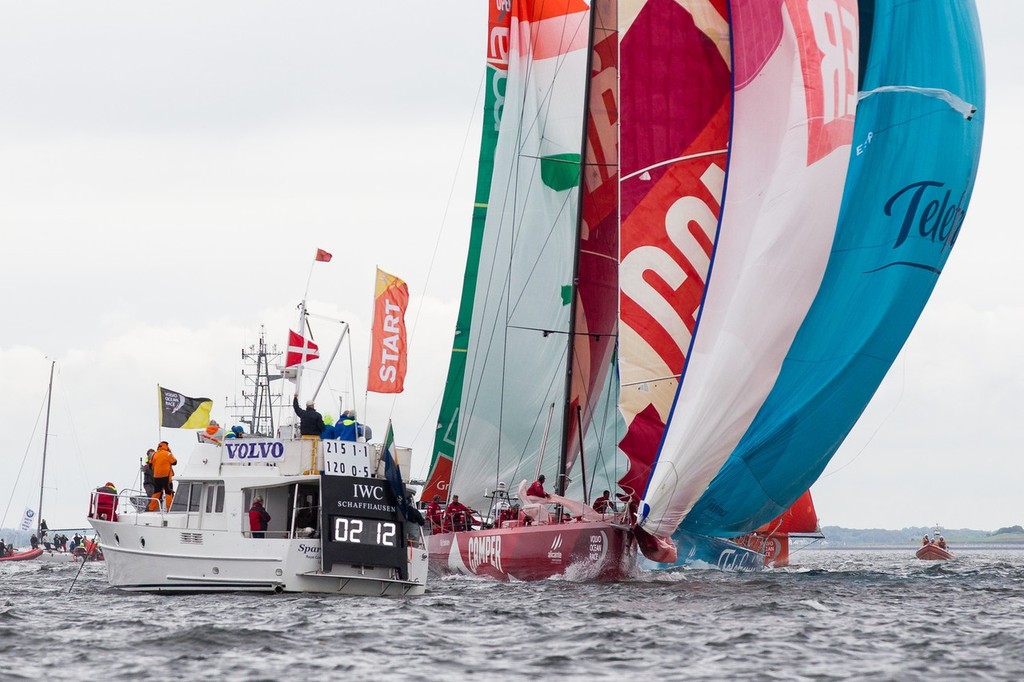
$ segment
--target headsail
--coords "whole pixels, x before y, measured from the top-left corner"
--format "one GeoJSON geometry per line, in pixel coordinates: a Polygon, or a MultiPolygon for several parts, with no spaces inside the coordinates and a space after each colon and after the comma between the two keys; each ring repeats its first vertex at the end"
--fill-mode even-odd
{"type": "Polygon", "coordinates": [[[957,238],[972,191],[982,140],[984,90],[983,59],[978,20],[973,2],[901,2],[882,0],[861,3],[867,53],[860,55],[864,68],[852,154],[840,221],[820,290],[789,351],[775,385],[728,461],[683,524],[692,531],[723,536],[740,534],[780,513],[816,479],[854,425],[902,347],[930,295],[957,238]]]}
{"type": "Polygon", "coordinates": [[[810,491],[808,489],[781,515],[757,529],[756,533],[769,535],[773,534],[782,535],[810,535],[821,537],[821,529],[810,491]]]}
{"type": "Polygon", "coordinates": [[[671,535],[740,441],[778,377],[781,365],[818,288],[832,244],[848,162],[856,101],[857,18],[854,0],[831,2],[761,0],[734,4],[731,11],[735,86],[727,188],[708,287],[677,396],[641,509],[640,522],[645,533],[665,538],[671,535]]]}
{"type": "Polygon", "coordinates": [[[494,169],[494,154],[498,139],[506,89],[511,19],[511,11],[501,3],[490,3],[487,39],[487,60],[481,145],[469,248],[464,277],[464,283],[453,343],[453,348],[435,435],[432,459],[422,497],[430,500],[436,493],[446,499],[449,487],[459,422],[459,410],[462,397],[467,353],[479,267],[481,243],[486,222],[488,203],[494,169]]]}

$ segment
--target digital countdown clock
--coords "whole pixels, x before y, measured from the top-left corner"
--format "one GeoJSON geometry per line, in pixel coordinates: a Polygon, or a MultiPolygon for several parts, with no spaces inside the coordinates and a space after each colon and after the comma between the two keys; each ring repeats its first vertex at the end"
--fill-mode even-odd
{"type": "Polygon", "coordinates": [[[376,519],[365,519],[337,516],[333,517],[333,530],[332,541],[337,542],[392,547],[399,547],[398,530],[398,524],[392,521],[384,521],[376,519]]]}
{"type": "Polygon", "coordinates": [[[335,564],[394,567],[404,574],[408,567],[407,544],[404,520],[390,485],[386,480],[360,476],[346,476],[333,473],[334,467],[326,467],[321,475],[321,527],[326,531],[321,538],[322,571],[329,574],[335,564]]]}

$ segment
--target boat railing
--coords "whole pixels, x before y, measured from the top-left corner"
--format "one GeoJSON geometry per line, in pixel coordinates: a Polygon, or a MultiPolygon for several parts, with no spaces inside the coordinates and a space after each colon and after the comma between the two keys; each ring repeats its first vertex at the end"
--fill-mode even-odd
{"type": "Polygon", "coordinates": [[[264,539],[290,539],[293,537],[289,531],[274,531],[270,530],[262,531],[257,531],[258,533],[262,533],[262,536],[258,535],[254,536],[252,531],[245,529],[242,531],[242,535],[247,538],[264,539]]]}

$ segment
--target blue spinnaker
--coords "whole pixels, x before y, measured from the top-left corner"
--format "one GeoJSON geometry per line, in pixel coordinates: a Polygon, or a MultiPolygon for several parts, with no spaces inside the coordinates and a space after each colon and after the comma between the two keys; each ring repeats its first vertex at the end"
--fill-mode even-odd
{"type": "Polygon", "coordinates": [[[938,2],[932,0],[860,2],[863,68],[851,158],[835,240],[818,294],[796,336],[775,385],[732,454],[682,524],[680,530],[726,537],[746,533],[778,516],[818,478],[869,402],[909,335],[933,289],[959,233],[972,192],[979,159],[984,116],[984,65],[978,18],[973,0],[938,2]]]}

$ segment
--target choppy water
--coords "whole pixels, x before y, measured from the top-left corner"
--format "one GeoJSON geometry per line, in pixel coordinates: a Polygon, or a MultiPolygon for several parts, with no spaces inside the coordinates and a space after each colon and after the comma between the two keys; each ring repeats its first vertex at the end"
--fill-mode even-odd
{"type": "Polygon", "coordinates": [[[794,555],[794,567],[756,574],[731,574],[699,569],[616,584],[584,584],[553,580],[540,583],[501,584],[457,577],[433,582],[424,596],[400,599],[296,595],[213,595],[169,596],[124,594],[107,587],[103,564],[86,564],[70,596],[67,591],[79,568],[25,562],[0,564],[0,679],[371,679],[375,680],[670,679],[867,679],[890,680],[977,679],[1024,680],[1024,551],[960,551],[954,563],[917,562],[911,551],[805,550],[794,555]]]}

